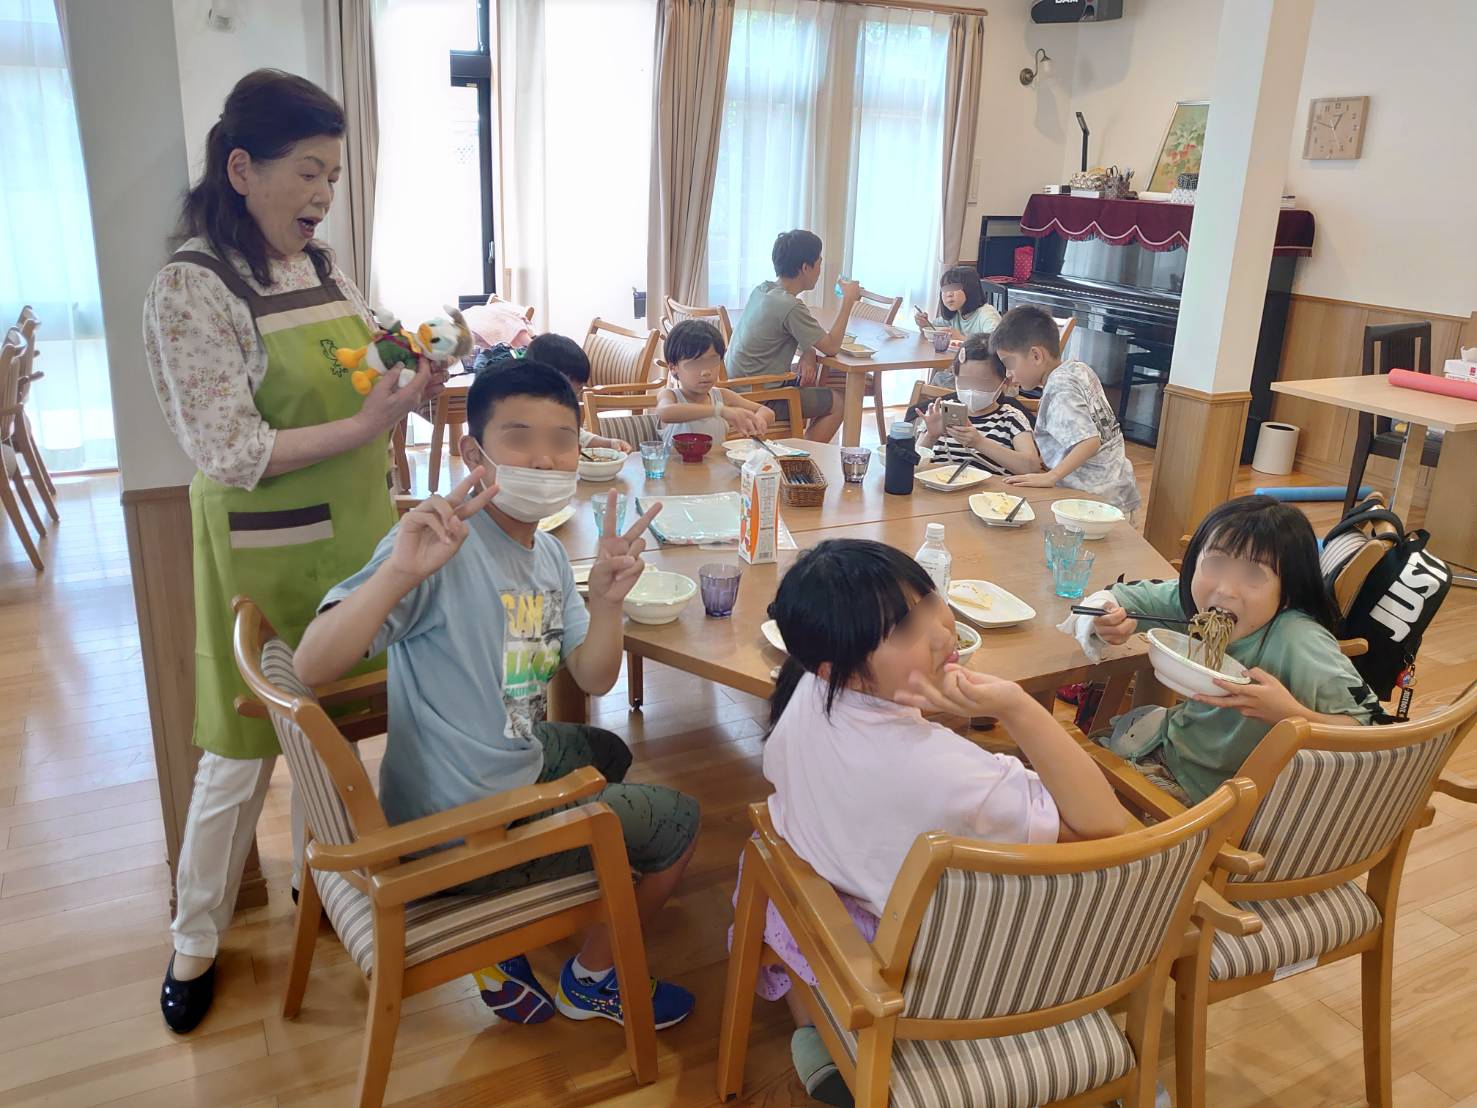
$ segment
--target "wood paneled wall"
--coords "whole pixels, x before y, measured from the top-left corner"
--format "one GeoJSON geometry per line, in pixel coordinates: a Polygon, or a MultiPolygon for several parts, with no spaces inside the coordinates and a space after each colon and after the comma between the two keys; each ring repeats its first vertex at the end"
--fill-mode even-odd
{"type": "MultiPolygon", "coordinates": [[[[1363,336],[1365,326],[1430,320],[1432,324],[1432,369],[1439,374],[1443,360],[1456,356],[1463,328],[1477,329],[1477,313],[1472,320],[1443,315],[1421,313],[1295,294],[1292,298],[1278,379],[1283,381],[1359,375],[1361,369],[1363,336]]],[[[1299,471],[1325,478],[1333,485],[1346,482],[1357,429],[1357,413],[1277,393],[1271,418],[1300,427],[1296,464],[1299,471]]],[[[1366,482],[1387,490],[1394,477],[1395,461],[1371,456],[1365,473],[1366,482]]],[[[1416,503],[1423,506],[1428,498],[1433,474],[1423,468],[1418,479],[1416,503]]]]}
{"type": "MultiPolygon", "coordinates": [[[[195,631],[193,607],[192,534],[188,486],[126,491],[122,499],[170,871],[175,873],[200,750],[193,744],[195,631]]],[[[266,903],[267,893],[255,846],[247,860],[237,906],[244,909],[266,903]]]]}

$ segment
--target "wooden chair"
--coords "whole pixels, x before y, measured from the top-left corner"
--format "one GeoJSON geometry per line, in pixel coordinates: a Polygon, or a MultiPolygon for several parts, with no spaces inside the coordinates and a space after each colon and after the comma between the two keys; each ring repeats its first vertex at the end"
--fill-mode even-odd
{"type": "MultiPolygon", "coordinates": [[[[1238,874],[1218,865],[1209,879],[1214,891],[1264,922],[1258,935],[1228,935],[1213,921],[1202,921],[1199,935],[1173,967],[1176,990],[1176,1105],[1197,1108],[1205,1103],[1205,1041],[1207,1006],[1299,972],[1358,955],[1361,960],[1366,1100],[1376,1106],[1393,1106],[1390,1034],[1393,943],[1400,880],[1412,836],[1435,815],[1428,803],[1434,788],[1452,795],[1477,797],[1477,789],[1440,779],[1441,771],[1477,721],[1477,682],[1452,704],[1412,721],[1384,726],[1325,726],[1294,717],[1274,726],[1237,773],[1255,783],[1261,805],[1234,818],[1233,841],[1266,859],[1260,872],[1238,874]],[[1355,880],[1368,875],[1363,889],[1355,880]]],[[[1184,808],[1106,750],[1093,752],[1121,796],[1154,818],[1179,819],[1184,808]]]]}
{"type": "Polygon", "coordinates": [[[1059,329],[1059,348],[1060,356],[1065,356],[1068,341],[1074,330],[1076,322],[1075,317],[1069,317],[1065,318],[1053,317],[1059,329]]]}
{"type": "Polygon", "coordinates": [[[1125,1106],[1153,1105],[1164,988],[1192,915],[1234,916],[1201,882],[1238,815],[1254,805],[1255,789],[1248,781],[1231,781],[1199,807],[1171,821],[1104,840],[1073,844],[1025,845],[991,843],[934,832],[918,837],[896,880],[873,943],[863,942],[834,889],[801,860],[775,830],[764,802],[749,807],[757,834],[745,845],[719,1042],[717,1081],[720,1100],[740,1092],[767,906],[776,906],[820,984],[806,998],[828,1049],[861,1107],[939,1108],[1101,1104],[1120,1096],[1125,1106]],[[1107,1008],[1126,1001],[1126,1030],[1119,1030],[1107,1008]]]}
{"type": "Polygon", "coordinates": [[[356,1100],[361,1108],[382,1104],[403,998],[578,932],[599,921],[609,925],[625,1014],[626,1052],[637,1083],[648,1083],[656,1078],[655,1034],[640,926],[619,820],[604,803],[587,803],[519,824],[530,817],[593,795],[605,784],[600,774],[588,766],[550,783],[520,787],[407,823],[389,826],[364,768],[324,709],[294,673],[292,653],[249,600],[237,599],[234,655],[247,686],[271,719],[307,809],[308,841],[292,956],[283,1008],[285,1018],[297,1016],[303,999],[321,917],[325,912],[352,960],[369,979],[369,997],[356,1100]],[[591,850],[594,871],[503,893],[484,895],[440,895],[450,888],[535,858],[579,847],[591,850]],[[401,861],[406,855],[433,850],[414,861],[401,861]]]}
{"type": "MultiPolygon", "coordinates": [[[[1361,375],[1387,375],[1392,368],[1405,368],[1428,374],[1431,370],[1432,328],[1430,322],[1365,326],[1361,375]]],[[[1354,505],[1370,454],[1397,460],[1403,451],[1406,434],[1403,427],[1398,428],[1388,418],[1362,412],[1357,415],[1357,431],[1344,504],[1346,514],[1354,505]]],[[[1419,457],[1419,465],[1433,467],[1439,462],[1442,436],[1435,432],[1428,432],[1419,457]]]]}
{"type": "MultiPolygon", "coordinates": [[[[864,319],[892,326],[902,303],[902,297],[890,298],[862,288],[861,298],[853,308],[851,314],[851,319],[864,319]]],[[[887,431],[885,408],[883,397],[883,374],[879,372],[866,374],[866,388],[872,399],[880,443],[886,441],[887,431]]]]}
{"type": "Polygon", "coordinates": [[[51,518],[56,522],[60,519],[55,501],[56,488],[42,455],[28,415],[27,406],[32,385],[45,377],[44,373],[35,369],[35,362],[39,353],[37,332],[41,323],[28,304],[21,310],[16,327],[20,334],[25,348],[22,358],[17,397],[20,413],[14,428],[14,445],[18,454],[25,462],[38,493],[51,518]]]}
{"type": "Polygon", "coordinates": [[[24,349],[17,340],[20,334],[11,328],[0,347],[0,462],[5,467],[0,479],[0,500],[34,568],[39,572],[45,569],[44,562],[20,512],[20,504],[24,506],[40,537],[45,537],[46,529],[26,486],[14,444],[22,410],[18,400],[20,375],[24,349]]]}
{"type": "Polygon", "coordinates": [[[955,395],[955,390],[941,386],[932,385],[924,381],[917,381],[914,386],[908,404],[908,410],[921,407],[923,399],[936,399],[955,395]]]}
{"type": "Polygon", "coordinates": [[[591,382],[592,386],[644,384],[652,381],[656,352],[660,336],[655,329],[642,333],[609,323],[597,317],[592,322],[585,338],[583,347],[591,363],[591,382]]]}
{"type": "MultiPolygon", "coordinates": [[[[657,393],[666,385],[664,381],[635,385],[598,386],[586,391],[583,399],[585,426],[598,435],[621,439],[634,445],[661,437],[661,426],[654,414],[657,403],[657,393]],[[630,417],[613,413],[630,412],[630,417]],[[642,438],[632,438],[629,434],[639,434],[642,438]]],[[[803,436],[805,426],[799,389],[792,385],[746,389],[742,395],[755,402],[778,401],[785,403],[789,417],[771,424],[764,437],[770,440],[803,436]]],[[[773,376],[740,379],[740,383],[786,381],[790,378],[773,376]]],[[[719,384],[730,388],[734,383],[723,375],[719,384]]],[[[728,438],[744,437],[732,432],[728,438]]],[[[657,366],[665,366],[659,359],[657,366]]]]}
{"type": "Polygon", "coordinates": [[[662,320],[660,329],[662,336],[667,335],[675,324],[690,319],[702,319],[712,321],[720,332],[726,345],[731,343],[733,328],[725,306],[720,305],[713,307],[702,307],[681,304],[668,295],[666,299],[666,314],[662,320]]]}

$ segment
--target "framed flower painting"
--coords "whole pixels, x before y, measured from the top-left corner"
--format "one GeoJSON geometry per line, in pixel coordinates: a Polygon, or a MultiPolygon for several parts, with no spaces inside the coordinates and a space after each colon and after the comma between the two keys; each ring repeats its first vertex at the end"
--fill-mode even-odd
{"type": "Polygon", "coordinates": [[[1178,175],[1186,173],[1199,173],[1201,165],[1209,108],[1209,100],[1195,100],[1178,102],[1158,155],[1147,189],[1152,192],[1170,192],[1175,188],[1178,175]]]}

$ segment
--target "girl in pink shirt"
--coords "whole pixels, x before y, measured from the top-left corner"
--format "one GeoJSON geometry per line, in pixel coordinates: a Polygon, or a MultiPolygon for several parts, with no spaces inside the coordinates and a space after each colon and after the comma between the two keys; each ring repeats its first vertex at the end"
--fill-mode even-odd
{"type": "MultiPolygon", "coordinates": [[[[883,543],[832,539],[804,553],[784,577],[770,610],[789,652],[771,703],[771,730],[764,752],[763,771],[776,790],[767,802],[776,828],[800,856],[836,888],[863,937],[871,942],[897,872],[918,835],[936,830],[1001,842],[1043,842],[1114,835],[1125,828],[1125,814],[1094,762],[1019,685],[959,668],[954,617],[927,574],[911,557],[883,543]],[[1029,770],[1015,757],[991,753],[922,715],[921,709],[998,718],[1032,764],[1029,770]]],[[[786,996],[797,1024],[791,1052],[809,1094],[828,1103],[850,1103],[843,1080],[828,1057],[803,1000],[789,988],[791,972],[813,986],[816,978],[771,904],[764,938],[789,967],[762,969],[758,992],[768,1000],[786,996]]]]}

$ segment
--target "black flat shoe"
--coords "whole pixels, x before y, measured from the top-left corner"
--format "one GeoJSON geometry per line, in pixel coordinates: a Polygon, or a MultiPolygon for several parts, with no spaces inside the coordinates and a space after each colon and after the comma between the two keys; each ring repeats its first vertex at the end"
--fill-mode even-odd
{"type": "Polygon", "coordinates": [[[176,980],[172,973],[174,960],[172,955],[161,990],[160,1006],[166,1025],[177,1034],[187,1034],[195,1029],[209,1011],[213,1000],[215,973],[216,968],[214,962],[200,977],[184,982],[176,980]]]}

